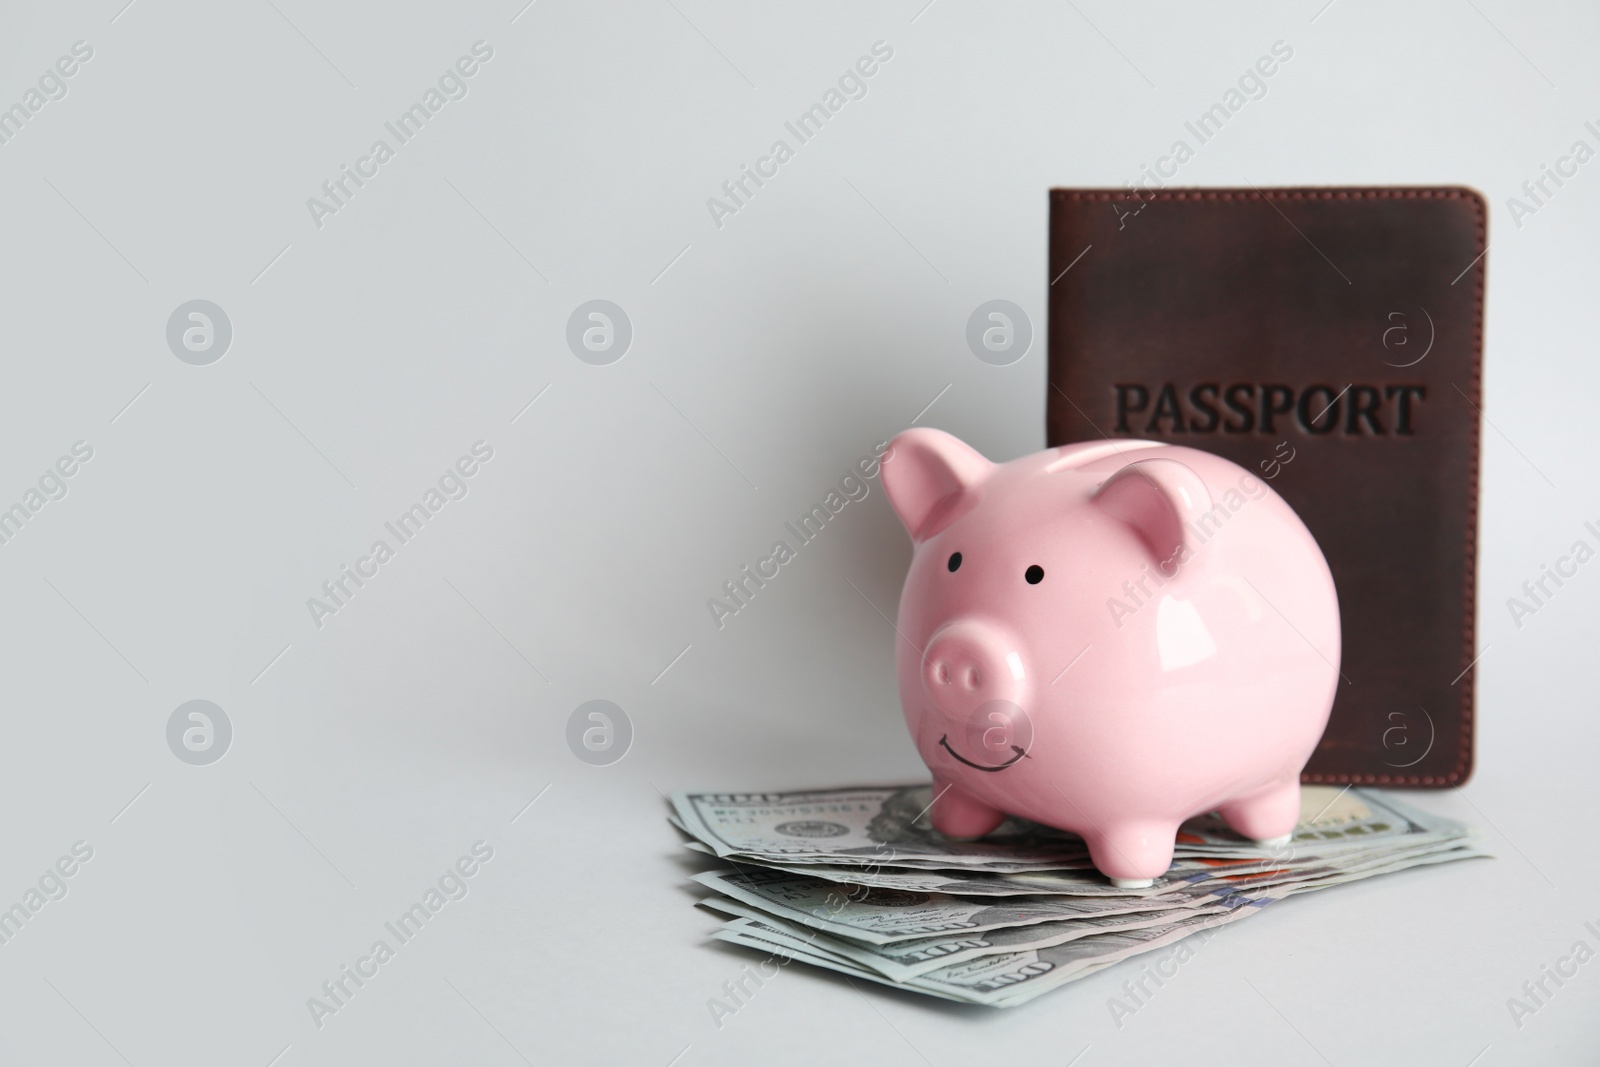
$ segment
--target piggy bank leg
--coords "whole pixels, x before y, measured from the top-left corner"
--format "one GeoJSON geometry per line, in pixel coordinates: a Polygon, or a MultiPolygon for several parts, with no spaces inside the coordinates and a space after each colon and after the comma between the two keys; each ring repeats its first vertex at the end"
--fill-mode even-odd
{"type": "Polygon", "coordinates": [[[1146,888],[1169,869],[1172,863],[1177,829],[1176,824],[1156,822],[1129,822],[1104,826],[1103,831],[1084,835],[1095,867],[1120,888],[1146,888]]]}
{"type": "Polygon", "coordinates": [[[1232,801],[1220,807],[1219,812],[1229,826],[1243,836],[1269,847],[1287,843],[1300,817],[1300,787],[1297,779],[1284,783],[1280,783],[1247,797],[1232,801]]]}
{"type": "Polygon", "coordinates": [[[978,800],[950,781],[935,777],[933,785],[934,800],[931,807],[930,818],[935,829],[948,838],[959,840],[968,840],[981,837],[995,829],[1005,818],[1004,813],[978,800]]]}

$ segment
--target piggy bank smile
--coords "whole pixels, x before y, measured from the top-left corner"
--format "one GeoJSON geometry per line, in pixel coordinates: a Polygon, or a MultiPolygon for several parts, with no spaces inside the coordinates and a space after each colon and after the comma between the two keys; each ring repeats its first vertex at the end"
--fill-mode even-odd
{"type": "Polygon", "coordinates": [[[1021,706],[1009,699],[991,698],[967,708],[964,715],[939,714],[924,716],[924,744],[937,732],[938,740],[927,751],[935,760],[950,759],[976,771],[994,773],[1006,770],[1029,758],[1034,741],[1033,722],[1021,706]],[[944,756],[940,756],[936,749],[943,749],[944,756]]]}
{"type": "Polygon", "coordinates": [[[1008,769],[1027,756],[1026,750],[1016,745],[1011,745],[1014,755],[1001,764],[991,766],[974,762],[959,753],[950,745],[947,734],[940,737],[939,743],[953,758],[963,764],[976,770],[987,772],[996,772],[1008,769]]]}

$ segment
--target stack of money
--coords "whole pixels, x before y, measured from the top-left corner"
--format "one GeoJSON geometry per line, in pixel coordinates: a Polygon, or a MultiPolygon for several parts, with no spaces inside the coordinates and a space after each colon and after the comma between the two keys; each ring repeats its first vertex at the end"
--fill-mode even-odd
{"type": "Polygon", "coordinates": [[[950,841],[934,830],[927,816],[933,800],[928,784],[755,794],[675,793],[670,821],[690,838],[686,846],[724,862],[694,879],[713,892],[701,904],[729,918],[714,936],[786,962],[792,960],[948,1000],[1007,1008],[1131,957],[1251,916],[1290,896],[1417,866],[1481,856],[1465,826],[1369,791],[1304,786],[1300,822],[1288,843],[1271,848],[1240,838],[1214,814],[1194,818],[1180,828],[1173,867],[1147,889],[1119,889],[1094,869],[1081,837],[1011,817],[980,841],[950,841]]]}

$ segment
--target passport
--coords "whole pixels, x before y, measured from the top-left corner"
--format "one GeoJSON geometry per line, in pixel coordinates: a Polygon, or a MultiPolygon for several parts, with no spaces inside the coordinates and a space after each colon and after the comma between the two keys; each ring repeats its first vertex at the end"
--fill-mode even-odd
{"type": "Polygon", "coordinates": [[[1342,616],[1342,678],[1326,733],[1302,776],[1305,783],[1448,787],[1466,781],[1474,759],[1475,590],[1481,402],[1481,354],[1487,242],[1486,206],[1478,192],[1462,187],[1171,189],[1052,189],[1050,210],[1047,439],[1052,446],[1114,438],[1146,439],[1212,451],[1258,474],[1295,509],[1322,548],[1334,577],[1342,616]]]}

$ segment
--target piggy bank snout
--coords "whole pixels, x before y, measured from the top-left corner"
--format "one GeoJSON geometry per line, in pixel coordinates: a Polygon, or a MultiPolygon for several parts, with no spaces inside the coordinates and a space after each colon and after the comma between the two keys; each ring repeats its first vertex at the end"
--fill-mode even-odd
{"type": "Polygon", "coordinates": [[[962,717],[982,705],[996,700],[1017,701],[1021,697],[1026,676],[1021,652],[998,629],[968,620],[941,627],[927,646],[922,665],[923,688],[933,705],[948,716],[962,717]]]}

